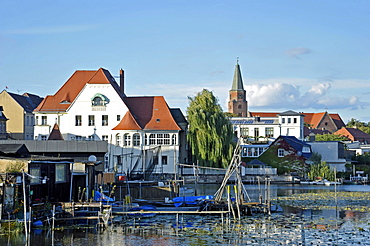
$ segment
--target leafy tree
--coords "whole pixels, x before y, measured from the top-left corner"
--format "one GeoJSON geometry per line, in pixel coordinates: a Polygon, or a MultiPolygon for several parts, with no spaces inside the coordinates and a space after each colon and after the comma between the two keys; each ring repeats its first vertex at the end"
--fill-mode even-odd
{"type": "Polygon", "coordinates": [[[320,135],[322,134],[318,134],[315,137],[317,142],[318,141],[346,141],[349,139],[346,137],[341,135],[335,134],[326,134],[320,135]]]}
{"type": "Polygon", "coordinates": [[[322,159],[322,155],[316,152],[313,152],[310,158],[309,159],[310,162],[312,162],[312,164],[320,164],[322,159]]]}
{"type": "Polygon", "coordinates": [[[362,131],[368,134],[370,134],[370,122],[367,123],[361,122],[360,121],[353,118],[346,124],[346,127],[353,128],[357,128],[362,131]]]}
{"type": "Polygon", "coordinates": [[[320,162],[321,163],[311,165],[310,170],[308,174],[308,176],[311,180],[315,180],[316,178],[320,178],[329,180],[330,181],[334,181],[335,177],[335,175],[334,171],[330,169],[329,165],[324,161],[320,162]]]}
{"type": "Polygon", "coordinates": [[[192,154],[196,159],[198,161],[199,165],[213,167],[225,167],[228,165],[233,153],[233,147],[232,143],[233,135],[233,129],[229,120],[222,111],[222,109],[213,93],[205,89],[201,90],[203,91],[197,93],[196,97],[188,97],[189,101],[189,105],[187,108],[187,112],[189,127],[187,138],[192,150],[192,154]]]}

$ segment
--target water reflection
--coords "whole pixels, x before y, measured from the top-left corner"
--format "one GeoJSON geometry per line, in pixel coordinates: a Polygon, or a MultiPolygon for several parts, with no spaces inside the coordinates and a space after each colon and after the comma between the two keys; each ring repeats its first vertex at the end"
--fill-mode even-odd
{"type": "MultiPolygon", "coordinates": [[[[127,245],[131,246],[150,245],[210,245],[214,244],[221,245],[350,245],[355,244],[370,245],[369,213],[356,211],[348,211],[301,209],[285,206],[284,213],[269,216],[257,215],[250,217],[245,217],[240,221],[233,221],[229,216],[169,215],[158,215],[152,218],[142,219],[130,219],[119,225],[110,227],[102,232],[94,229],[57,231],[53,232],[38,230],[31,233],[29,245],[69,245],[82,246],[93,245],[97,246],[104,245],[127,245]]],[[[281,196],[288,196],[294,194],[309,192],[317,193],[334,191],[335,187],[317,186],[283,185],[271,185],[269,193],[272,199],[281,196]]],[[[9,237],[0,237],[0,245],[26,245],[26,241],[23,235],[13,235],[9,237]]],[[[245,185],[252,200],[258,199],[258,195],[266,195],[264,185],[245,185]]],[[[211,185],[203,186],[197,185],[198,195],[206,195],[213,194],[218,189],[218,185],[211,185]]],[[[337,186],[337,191],[370,191],[369,186],[337,186]]]]}

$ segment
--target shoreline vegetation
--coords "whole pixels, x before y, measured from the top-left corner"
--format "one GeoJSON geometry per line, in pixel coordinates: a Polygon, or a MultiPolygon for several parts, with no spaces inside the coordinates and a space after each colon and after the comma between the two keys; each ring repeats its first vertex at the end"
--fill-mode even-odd
{"type": "Polygon", "coordinates": [[[290,196],[280,197],[272,201],[277,204],[283,206],[287,206],[296,207],[302,209],[324,210],[322,209],[349,211],[370,212],[370,192],[352,192],[346,191],[334,192],[330,192],[316,193],[310,193],[294,194],[290,196]]]}

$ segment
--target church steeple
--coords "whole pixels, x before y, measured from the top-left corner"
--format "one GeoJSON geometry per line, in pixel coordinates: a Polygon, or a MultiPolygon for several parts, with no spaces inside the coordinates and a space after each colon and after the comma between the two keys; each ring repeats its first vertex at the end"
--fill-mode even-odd
{"type": "Polygon", "coordinates": [[[244,90],[242,78],[241,73],[240,67],[237,59],[237,63],[235,67],[234,76],[231,90],[244,90]]]}
{"type": "Polygon", "coordinates": [[[229,93],[228,112],[240,117],[245,117],[249,116],[248,111],[248,107],[246,99],[246,92],[244,89],[242,77],[239,62],[237,59],[237,63],[235,67],[234,76],[231,91],[230,89],[229,93]]]}

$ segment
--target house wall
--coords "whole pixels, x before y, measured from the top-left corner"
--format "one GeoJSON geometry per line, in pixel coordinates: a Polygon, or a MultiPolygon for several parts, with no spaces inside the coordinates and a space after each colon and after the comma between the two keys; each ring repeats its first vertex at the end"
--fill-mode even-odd
{"type": "Polygon", "coordinates": [[[173,173],[175,169],[174,164],[186,158],[186,152],[181,157],[179,151],[181,146],[180,141],[184,141],[186,136],[180,135],[180,131],[164,131],[144,130],[135,131],[127,130],[123,131],[119,130],[111,130],[117,126],[128,110],[127,107],[115,89],[109,84],[87,84],[65,113],[49,113],[37,112],[36,114],[38,121],[35,127],[35,135],[38,140],[45,140],[51,131],[53,125],[57,123],[62,134],[65,140],[103,140],[109,143],[105,164],[105,171],[110,172],[116,171],[123,173],[134,171],[140,172],[146,169],[153,161],[153,155],[158,156],[158,164],[154,166],[153,173],[173,173]],[[170,134],[172,142],[172,136],[174,135],[177,143],[168,145],[158,145],[150,144],[149,140],[145,144],[145,134],[148,138],[151,133],[155,134],[159,133],[170,134]],[[92,100],[97,93],[101,94],[109,100],[106,106],[92,106],[92,100]],[[133,134],[140,133],[140,144],[137,146],[133,146],[133,134]],[[108,115],[108,125],[102,125],[102,115],[108,115]],[[93,115],[96,124],[89,126],[89,115],[93,115]],[[81,125],[76,125],[76,115],[81,116],[81,125]],[[130,144],[125,143],[125,133],[130,137],[130,144]],[[43,125],[41,121],[43,115],[47,118],[47,123],[43,125]],[[167,161],[167,164],[162,163],[165,157],[167,161]],[[157,147],[160,147],[160,151],[156,153],[157,147]]]}
{"type": "Polygon", "coordinates": [[[304,139],[303,129],[304,123],[304,119],[302,115],[301,116],[295,115],[286,115],[282,116],[279,116],[279,122],[281,125],[281,135],[286,136],[294,136],[299,139],[302,140],[304,139]]]}
{"type": "Polygon", "coordinates": [[[24,109],[8,94],[5,90],[0,93],[0,106],[3,106],[3,112],[8,119],[7,124],[7,131],[10,136],[11,137],[15,139],[24,139],[24,135],[25,129],[24,130],[25,121],[24,123],[25,114],[24,109]]]}
{"type": "Polygon", "coordinates": [[[336,125],[334,123],[331,117],[326,113],[319,124],[318,124],[316,128],[318,129],[327,130],[331,132],[334,132],[338,130],[336,125]]]}
{"type": "Polygon", "coordinates": [[[308,142],[311,146],[312,151],[317,153],[321,155],[322,157],[322,161],[324,161],[332,167],[337,169],[337,171],[345,171],[345,167],[346,161],[344,157],[344,148],[343,143],[335,141],[316,141],[314,142],[308,142]]]}

